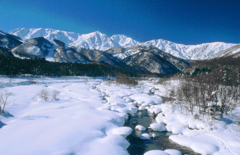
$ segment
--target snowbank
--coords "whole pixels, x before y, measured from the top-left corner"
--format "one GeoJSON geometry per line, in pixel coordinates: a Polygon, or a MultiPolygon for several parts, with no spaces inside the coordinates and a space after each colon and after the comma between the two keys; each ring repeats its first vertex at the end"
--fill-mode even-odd
{"type": "Polygon", "coordinates": [[[166,131],[166,127],[164,125],[157,123],[151,123],[149,128],[150,128],[155,131],[166,131]]]}
{"type": "Polygon", "coordinates": [[[168,153],[160,150],[153,150],[149,151],[143,154],[146,155],[170,155],[168,153]]]}
{"type": "Polygon", "coordinates": [[[144,133],[140,135],[139,138],[142,139],[150,139],[150,135],[148,133],[144,133]]]}
{"type": "Polygon", "coordinates": [[[145,131],[147,129],[145,127],[141,125],[138,125],[134,128],[137,130],[141,131],[145,131]]]}
{"type": "Polygon", "coordinates": [[[162,99],[158,97],[154,96],[151,96],[147,94],[133,94],[135,95],[131,95],[130,98],[135,101],[136,101],[138,105],[146,106],[154,104],[160,104],[162,103],[162,99]]]}

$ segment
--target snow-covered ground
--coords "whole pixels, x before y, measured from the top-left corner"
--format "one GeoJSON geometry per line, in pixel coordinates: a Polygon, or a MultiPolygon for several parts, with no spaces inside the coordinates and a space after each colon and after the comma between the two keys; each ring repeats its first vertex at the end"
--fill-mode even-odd
{"type": "MultiPolygon", "coordinates": [[[[133,115],[139,110],[147,109],[150,113],[159,113],[153,123],[150,127],[156,129],[163,129],[173,132],[175,135],[170,136],[170,139],[180,144],[191,148],[196,152],[203,154],[225,155],[228,154],[240,154],[240,129],[239,125],[233,124],[227,124],[221,121],[205,122],[195,119],[191,116],[182,115],[176,108],[174,109],[172,104],[162,103],[162,98],[159,96],[169,96],[172,88],[178,85],[179,81],[173,81],[165,85],[156,84],[156,80],[140,81],[138,86],[130,87],[123,85],[117,85],[112,81],[107,81],[101,78],[76,77],[56,78],[11,78],[2,77],[0,80],[0,85],[15,95],[11,97],[6,109],[7,113],[0,117],[0,140],[1,138],[0,151],[0,155],[40,155],[44,154],[49,155],[64,155],[68,154],[85,155],[121,155],[128,154],[126,149],[130,144],[125,138],[133,129],[123,126],[125,120],[128,116],[128,114],[133,115]],[[41,92],[47,92],[47,99],[43,99],[41,92]],[[165,127],[159,124],[165,124],[165,127]]],[[[176,150],[164,151],[152,151],[147,154],[161,154],[160,152],[171,155],[180,153],[176,150]]],[[[233,112],[235,116],[239,116],[240,108],[238,108],[233,112]]],[[[142,130],[142,135],[144,136],[144,130],[142,130]]]]}

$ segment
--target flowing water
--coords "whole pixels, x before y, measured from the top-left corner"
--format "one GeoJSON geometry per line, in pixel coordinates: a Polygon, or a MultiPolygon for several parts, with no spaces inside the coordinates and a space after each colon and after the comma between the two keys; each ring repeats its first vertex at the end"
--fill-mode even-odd
{"type": "MultiPolygon", "coordinates": [[[[174,149],[179,150],[184,155],[199,155],[187,147],[185,147],[180,145],[170,140],[169,136],[173,134],[169,132],[154,132],[147,129],[146,131],[142,132],[134,130],[133,131],[127,138],[127,139],[130,143],[130,145],[127,149],[130,155],[142,155],[146,152],[150,150],[157,150],[174,149]],[[137,137],[142,133],[149,133],[150,135],[154,133],[156,136],[155,138],[151,138],[148,140],[143,140],[137,137]]],[[[138,111],[136,115],[132,116],[129,117],[124,126],[128,126],[134,129],[136,125],[142,125],[147,128],[148,127],[149,127],[151,123],[155,122],[154,117],[145,110],[143,111],[138,111]]]]}

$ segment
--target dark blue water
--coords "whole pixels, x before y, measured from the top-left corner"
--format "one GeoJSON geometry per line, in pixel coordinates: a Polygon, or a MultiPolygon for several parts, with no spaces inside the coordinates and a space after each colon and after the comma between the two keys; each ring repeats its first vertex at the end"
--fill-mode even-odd
{"type": "MultiPolygon", "coordinates": [[[[187,147],[185,147],[180,145],[170,140],[169,136],[173,134],[169,132],[157,132],[151,131],[148,129],[145,131],[141,133],[149,133],[150,135],[154,133],[156,136],[155,138],[151,138],[148,140],[143,140],[139,138],[138,137],[141,132],[139,131],[133,130],[133,132],[127,138],[127,139],[130,143],[130,145],[127,149],[130,155],[142,155],[146,152],[150,150],[157,150],[174,149],[179,150],[184,155],[199,155],[187,147]]],[[[129,118],[124,125],[124,126],[128,126],[134,129],[136,125],[142,125],[147,128],[153,121],[154,123],[154,117],[145,110],[144,111],[140,111],[134,116],[130,116],[129,118]]]]}

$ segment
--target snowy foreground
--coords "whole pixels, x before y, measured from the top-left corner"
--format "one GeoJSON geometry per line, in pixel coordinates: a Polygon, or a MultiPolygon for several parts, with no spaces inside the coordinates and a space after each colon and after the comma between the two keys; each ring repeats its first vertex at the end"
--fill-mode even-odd
{"type": "MultiPolygon", "coordinates": [[[[5,109],[7,112],[0,116],[0,140],[1,138],[0,151],[0,155],[63,155],[69,154],[84,155],[124,155],[129,153],[126,150],[130,144],[125,138],[133,129],[122,126],[129,114],[133,115],[139,110],[147,110],[152,113],[159,113],[156,118],[156,122],[154,122],[149,126],[156,131],[169,131],[175,134],[169,137],[173,141],[190,148],[201,154],[228,155],[232,154],[236,155],[240,154],[240,129],[239,125],[233,124],[227,124],[221,121],[205,122],[196,119],[192,116],[181,115],[178,110],[168,103],[162,103],[162,98],[159,96],[168,96],[170,92],[169,88],[177,86],[178,82],[174,81],[166,85],[157,85],[154,80],[150,81],[140,81],[138,86],[134,87],[130,87],[123,85],[118,85],[100,78],[96,79],[89,79],[85,77],[65,78],[38,78],[29,80],[25,78],[15,78],[11,79],[2,77],[0,80],[1,86],[14,94],[5,109]],[[45,100],[40,92],[44,91],[47,93],[45,100]]],[[[146,152],[145,155],[174,155],[181,154],[178,150],[155,150],[146,152]]],[[[144,134],[144,130],[149,127],[144,127],[140,125],[135,128],[142,131],[142,137],[149,139],[151,135],[144,134]]],[[[240,115],[240,108],[236,108],[233,112],[235,121],[240,115]]]]}

